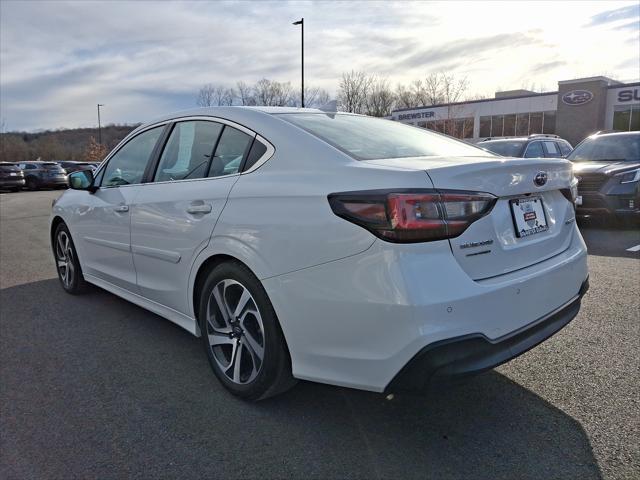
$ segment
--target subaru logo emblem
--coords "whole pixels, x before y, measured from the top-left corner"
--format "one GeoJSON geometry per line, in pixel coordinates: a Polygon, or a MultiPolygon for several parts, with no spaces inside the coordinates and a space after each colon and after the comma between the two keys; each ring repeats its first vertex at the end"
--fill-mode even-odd
{"type": "Polygon", "coordinates": [[[534,180],[534,184],[539,187],[540,187],[544,186],[547,182],[547,174],[546,172],[540,171],[535,175],[534,180]]]}
{"type": "Polygon", "coordinates": [[[568,92],[562,96],[562,102],[568,105],[572,105],[572,106],[585,104],[593,99],[593,93],[587,90],[574,90],[569,92],[568,92]]]}

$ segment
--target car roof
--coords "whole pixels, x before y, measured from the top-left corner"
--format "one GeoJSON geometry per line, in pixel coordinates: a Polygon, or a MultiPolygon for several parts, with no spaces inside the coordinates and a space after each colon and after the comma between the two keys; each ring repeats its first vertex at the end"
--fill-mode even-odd
{"type": "Polygon", "coordinates": [[[612,132],[596,133],[591,136],[593,137],[600,137],[621,136],[629,136],[640,135],[640,131],[628,131],[624,132],[612,132]]]}
{"type": "Polygon", "coordinates": [[[307,108],[285,107],[253,106],[222,106],[220,107],[206,107],[184,110],[171,113],[156,118],[140,126],[136,130],[158,122],[166,121],[183,117],[200,116],[205,116],[218,117],[241,123],[246,120],[256,120],[267,115],[294,113],[327,113],[317,109],[307,108]]]}

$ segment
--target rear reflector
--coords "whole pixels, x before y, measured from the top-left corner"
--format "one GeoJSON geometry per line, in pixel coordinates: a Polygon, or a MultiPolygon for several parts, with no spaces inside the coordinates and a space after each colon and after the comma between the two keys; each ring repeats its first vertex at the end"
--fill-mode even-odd
{"type": "Polygon", "coordinates": [[[412,190],[401,189],[397,190],[381,190],[333,193],[328,196],[330,205],[335,214],[370,231],[378,237],[388,241],[400,243],[412,243],[453,238],[463,233],[470,224],[490,212],[497,199],[492,194],[461,191],[416,189],[412,190]]]}

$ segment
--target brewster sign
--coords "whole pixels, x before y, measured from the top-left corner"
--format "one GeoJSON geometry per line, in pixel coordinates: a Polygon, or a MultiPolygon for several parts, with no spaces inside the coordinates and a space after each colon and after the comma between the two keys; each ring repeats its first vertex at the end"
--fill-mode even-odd
{"type": "Polygon", "coordinates": [[[402,114],[398,115],[398,120],[402,121],[403,120],[408,120],[422,118],[432,118],[435,116],[435,112],[431,111],[426,111],[428,112],[421,112],[406,114],[402,114]]]}

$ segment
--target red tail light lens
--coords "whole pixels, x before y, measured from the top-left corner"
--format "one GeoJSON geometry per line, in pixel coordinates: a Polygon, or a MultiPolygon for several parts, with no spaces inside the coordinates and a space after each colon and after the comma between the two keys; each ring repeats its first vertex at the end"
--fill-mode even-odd
{"type": "Polygon", "coordinates": [[[453,238],[463,233],[470,224],[490,212],[497,199],[492,194],[459,191],[412,190],[377,190],[373,191],[347,192],[330,194],[328,198],[332,209],[336,215],[365,228],[384,240],[400,243],[412,243],[453,238]]]}

